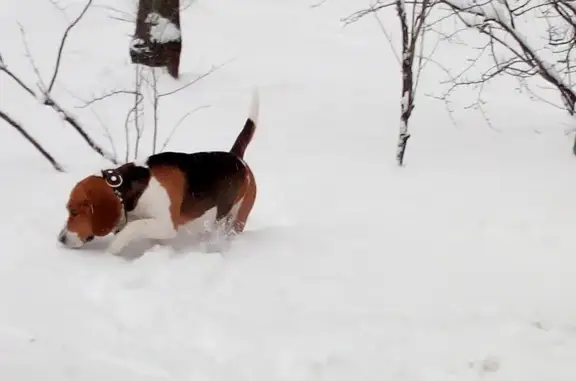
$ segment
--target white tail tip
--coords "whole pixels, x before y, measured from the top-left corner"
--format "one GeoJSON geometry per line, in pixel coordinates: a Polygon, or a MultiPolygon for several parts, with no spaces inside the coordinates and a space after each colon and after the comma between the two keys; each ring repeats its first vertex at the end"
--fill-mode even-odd
{"type": "Polygon", "coordinates": [[[248,118],[252,120],[255,124],[258,124],[259,108],[259,91],[257,87],[254,87],[252,91],[252,98],[248,118]]]}

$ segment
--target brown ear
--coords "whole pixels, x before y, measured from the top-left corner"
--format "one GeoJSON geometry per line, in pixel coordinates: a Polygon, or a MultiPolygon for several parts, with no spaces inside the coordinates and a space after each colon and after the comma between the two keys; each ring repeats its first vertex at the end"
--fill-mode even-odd
{"type": "Polygon", "coordinates": [[[111,189],[102,180],[101,185],[90,190],[90,198],[92,209],[92,227],[93,233],[97,236],[105,236],[113,231],[120,220],[122,207],[121,202],[111,189]]]}

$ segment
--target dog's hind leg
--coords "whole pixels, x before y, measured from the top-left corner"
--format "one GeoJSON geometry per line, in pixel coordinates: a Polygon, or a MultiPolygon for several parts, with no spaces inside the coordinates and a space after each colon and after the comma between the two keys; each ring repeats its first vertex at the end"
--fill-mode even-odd
{"type": "Polygon", "coordinates": [[[239,202],[237,211],[234,215],[234,219],[232,227],[234,234],[238,234],[244,231],[245,226],[248,218],[252,210],[255,203],[257,192],[257,188],[253,173],[249,168],[248,170],[246,180],[246,190],[243,197],[239,202]]]}

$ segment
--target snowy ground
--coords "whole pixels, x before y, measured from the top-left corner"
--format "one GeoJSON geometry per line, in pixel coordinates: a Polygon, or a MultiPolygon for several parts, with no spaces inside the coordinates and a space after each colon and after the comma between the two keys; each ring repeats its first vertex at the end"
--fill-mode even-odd
{"type": "MultiPolygon", "coordinates": [[[[373,19],[343,29],[340,20],[363,4],[332,0],[317,9],[310,0],[196,1],[183,15],[183,82],[224,61],[228,66],[163,103],[163,138],[182,115],[198,106],[211,105],[189,116],[167,148],[187,151],[229,148],[245,119],[252,85],[261,90],[261,125],[245,157],[254,169],[260,193],[247,229],[225,256],[184,248],[157,247],[133,262],[102,255],[105,242],[97,242],[81,252],[59,248],[55,237],[65,218],[64,202],[72,185],[83,176],[107,164],[91,152],[70,128],[20,90],[5,76],[0,76],[0,107],[19,119],[68,168],[67,174],[56,174],[9,125],[1,124],[2,224],[0,242],[0,380],[209,380],[476,381],[574,380],[576,376],[576,281],[574,277],[576,182],[565,115],[545,105],[528,102],[503,83],[497,83],[487,91],[493,130],[474,111],[458,111],[454,127],[440,102],[421,96],[413,119],[405,169],[395,168],[394,158],[400,87],[397,64],[373,19]]],[[[79,25],[70,40],[55,95],[81,118],[103,145],[108,144],[93,112],[73,107],[110,89],[129,86],[132,79],[127,50],[131,25],[109,18],[112,14],[101,0],[79,25]]],[[[54,62],[57,42],[67,23],[60,12],[46,0],[0,0],[0,51],[9,67],[34,82],[16,22],[22,23],[39,70],[47,77],[54,62]]],[[[120,140],[129,100],[120,98],[94,107],[96,114],[120,140]]],[[[445,61],[462,62],[465,57],[457,49],[440,51],[445,61]]],[[[433,91],[440,74],[432,73],[422,83],[422,93],[433,91]]],[[[75,16],[83,3],[71,0],[58,2],[75,16]]],[[[115,7],[129,10],[133,2],[125,0],[115,7]]],[[[164,78],[165,89],[179,86],[164,78]]]]}

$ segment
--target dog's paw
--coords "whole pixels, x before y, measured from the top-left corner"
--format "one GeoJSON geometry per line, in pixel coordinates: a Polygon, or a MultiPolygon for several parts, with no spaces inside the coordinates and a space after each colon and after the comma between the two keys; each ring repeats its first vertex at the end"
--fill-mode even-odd
{"type": "Polygon", "coordinates": [[[116,256],[119,256],[121,253],[123,249],[123,246],[121,242],[120,243],[117,239],[110,243],[106,250],[106,253],[116,256]]]}

